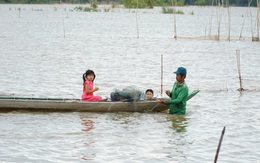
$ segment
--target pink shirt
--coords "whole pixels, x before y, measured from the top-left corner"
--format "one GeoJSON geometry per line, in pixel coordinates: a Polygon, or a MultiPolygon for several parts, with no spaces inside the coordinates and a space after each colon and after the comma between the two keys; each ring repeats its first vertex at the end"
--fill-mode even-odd
{"type": "Polygon", "coordinates": [[[86,91],[85,86],[87,85],[89,86],[89,90],[93,90],[93,82],[92,82],[88,80],[86,80],[83,86],[83,89],[82,100],[87,101],[98,101],[102,100],[102,97],[100,96],[94,96],[93,92],[89,93],[86,93],[86,91]]]}

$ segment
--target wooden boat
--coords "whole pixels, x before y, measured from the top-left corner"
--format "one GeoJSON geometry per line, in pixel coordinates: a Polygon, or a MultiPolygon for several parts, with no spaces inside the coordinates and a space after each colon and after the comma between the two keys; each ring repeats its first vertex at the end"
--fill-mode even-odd
{"type": "MultiPolygon", "coordinates": [[[[34,111],[57,112],[112,112],[160,112],[169,109],[169,106],[164,104],[160,104],[155,101],[146,100],[142,101],[130,102],[113,102],[109,101],[103,102],[91,102],[83,101],[79,99],[72,99],[50,98],[38,98],[20,97],[4,96],[0,96],[0,112],[19,111],[21,110],[26,111],[34,111]]],[[[188,99],[189,100],[199,92],[199,89],[189,94],[188,99]]]]}

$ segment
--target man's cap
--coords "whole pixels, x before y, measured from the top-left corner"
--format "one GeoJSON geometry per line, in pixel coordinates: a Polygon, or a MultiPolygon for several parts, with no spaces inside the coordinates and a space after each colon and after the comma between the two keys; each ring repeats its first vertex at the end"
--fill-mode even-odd
{"type": "Polygon", "coordinates": [[[186,68],[182,67],[180,67],[177,69],[178,70],[173,73],[178,74],[185,74],[186,76],[187,73],[186,68]]]}

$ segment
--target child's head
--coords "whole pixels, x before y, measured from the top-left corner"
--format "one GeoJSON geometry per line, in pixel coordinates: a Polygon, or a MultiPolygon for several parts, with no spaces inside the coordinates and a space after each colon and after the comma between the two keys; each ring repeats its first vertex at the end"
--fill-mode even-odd
{"type": "Polygon", "coordinates": [[[153,97],[153,93],[154,93],[152,89],[147,89],[145,93],[145,99],[147,100],[151,100],[153,97]]]}
{"type": "Polygon", "coordinates": [[[87,70],[83,75],[83,85],[85,81],[88,80],[93,82],[96,76],[95,75],[94,71],[92,70],[87,70]]]}

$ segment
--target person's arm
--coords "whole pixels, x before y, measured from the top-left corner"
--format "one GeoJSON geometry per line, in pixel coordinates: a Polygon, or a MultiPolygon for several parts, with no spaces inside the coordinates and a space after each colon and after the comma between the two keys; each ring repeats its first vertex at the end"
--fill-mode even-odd
{"type": "MultiPolygon", "coordinates": [[[[159,103],[166,104],[166,100],[164,100],[156,99],[156,102],[159,103]]],[[[171,94],[170,90],[166,90],[165,94],[166,93],[170,98],[172,96],[172,92],[171,94]]]]}
{"type": "Polygon", "coordinates": [[[99,87],[96,87],[92,90],[90,90],[89,85],[86,84],[85,87],[86,93],[91,93],[96,91],[99,90],[99,87]]]}
{"type": "Polygon", "coordinates": [[[181,102],[186,95],[187,97],[188,91],[188,89],[183,89],[175,99],[171,100],[165,101],[165,104],[176,104],[181,102]]]}

